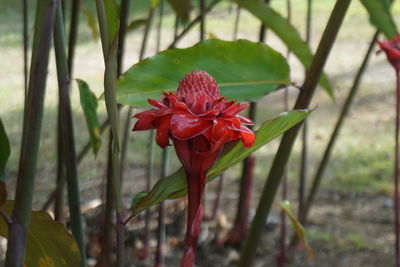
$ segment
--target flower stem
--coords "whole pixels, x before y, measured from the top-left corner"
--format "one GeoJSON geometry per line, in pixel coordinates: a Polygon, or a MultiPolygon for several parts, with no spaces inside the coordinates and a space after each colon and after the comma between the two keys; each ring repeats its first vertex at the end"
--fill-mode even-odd
{"type": "Polygon", "coordinates": [[[190,267],[194,266],[196,254],[198,239],[203,213],[202,198],[205,186],[206,178],[206,172],[201,172],[197,173],[186,173],[187,182],[188,186],[188,209],[187,230],[185,240],[185,249],[183,257],[181,264],[181,267],[190,267]]]}
{"type": "MultiPolygon", "coordinates": [[[[240,267],[246,267],[251,266],[256,252],[257,246],[262,235],[266,220],[270,211],[287,163],[295,140],[302,124],[300,123],[289,130],[284,134],[277,153],[275,157],[269,174],[263,189],[260,201],[247,239],[242,250],[240,259],[238,265],[240,267]]],[[[338,0],[336,3],[323,35],[320,43],[307,74],[305,82],[296,102],[295,109],[301,109],[308,108],[322,73],[323,68],[325,64],[345,15],[350,4],[351,0],[338,0]]]]}

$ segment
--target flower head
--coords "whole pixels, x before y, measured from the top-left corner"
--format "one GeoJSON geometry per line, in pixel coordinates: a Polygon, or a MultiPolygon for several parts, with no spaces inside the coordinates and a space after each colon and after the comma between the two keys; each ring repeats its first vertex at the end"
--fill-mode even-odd
{"type": "Polygon", "coordinates": [[[162,99],[160,100],[149,99],[149,103],[157,109],[139,113],[133,116],[138,119],[133,129],[134,131],[138,130],[157,129],[156,138],[157,144],[163,148],[169,144],[169,138],[174,142],[179,157],[185,167],[192,167],[188,160],[189,154],[195,154],[199,157],[215,156],[214,159],[225,143],[235,140],[241,139],[245,147],[249,147],[254,143],[255,137],[254,133],[245,126],[253,124],[251,120],[239,114],[242,111],[247,108],[248,104],[240,104],[233,100],[229,101],[225,98],[220,96],[220,91],[216,82],[206,71],[195,70],[185,76],[183,80],[179,83],[176,93],[170,92],[163,92],[162,99]]]}
{"type": "Polygon", "coordinates": [[[395,68],[398,70],[400,69],[400,34],[397,34],[392,40],[382,41],[378,41],[378,43],[381,49],[385,52],[387,57],[389,61],[393,66],[395,68]]]}
{"type": "Polygon", "coordinates": [[[216,82],[208,73],[200,70],[195,70],[185,76],[179,84],[176,93],[170,92],[164,92],[160,101],[149,98],[149,103],[157,109],[139,113],[133,116],[138,119],[133,130],[157,129],[156,142],[163,148],[169,144],[169,138],[173,141],[177,155],[182,164],[185,171],[188,187],[188,198],[189,202],[186,239],[185,240],[185,252],[182,260],[181,267],[190,267],[194,266],[197,243],[203,213],[202,198],[206,180],[206,174],[213,164],[225,143],[240,139],[247,148],[254,143],[255,137],[254,133],[244,125],[254,124],[251,120],[239,114],[249,105],[240,104],[220,96],[220,91],[216,82]]]}

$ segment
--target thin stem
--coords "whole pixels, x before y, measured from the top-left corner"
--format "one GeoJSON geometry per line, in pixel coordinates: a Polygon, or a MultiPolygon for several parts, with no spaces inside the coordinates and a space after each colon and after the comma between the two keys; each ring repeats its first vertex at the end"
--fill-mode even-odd
{"type": "Polygon", "coordinates": [[[12,222],[9,226],[8,230],[9,236],[6,257],[5,266],[10,267],[19,267],[23,265],[24,255],[26,244],[26,235],[30,220],[35,177],[36,171],[41,129],[47,73],[51,40],[56,7],[59,2],[55,0],[38,1],[36,9],[36,16],[29,83],[24,116],[20,158],[17,181],[14,207],[12,217],[12,222]]]}
{"type": "MultiPolygon", "coordinates": [[[[123,135],[122,139],[121,162],[121,180],[123,180],[124,174],[124,169],[126,160],[126,156],[129,142],[129,134],[131,129],[132,113],[133,109],[129,106],[124,124],[123,135]]],[[[139,57],[139,61],[142,61],[146,52],[146,50],[148,43],[148,39],[154,15],[155,9],[156,8],[150,8],[148,15],[146,27],[145,27],[143,35],[143,39],[142,43],[139,57]]]]}
{"type": "MultiPolygon", "coordinates": [[[[157,240],[158,240],[156,254],[155,259],[155,267],[162,267],[165,265],[164,260],[165,255],[164,254],[165,241],[166,237],[165,230],[165,212],[164,201],[163,201],[159,203],[158,215],[158,219],[157,240]]],[[[169,150],[167,146],[163,151],[162,156],[162,160],[161,179],[166,177],[168,175],[169,169],[169,150]]]]}
{"type": "Polygon", "coordinates": [[[237,38],[239,26],[240,19],[241,7],[238,5],[237,4],[236,10],[236,14],[234,23],[233,40],[236,40],[237,38]]]}
{"type": "Polygon", "coordinates": [[[79,182],[76,159],[75,144],[73,129],[71,106],[69,93],[70,79],[68,71],[68,67],[67,56],[65,50],[65,38],[61,5],[58,5],[56,13],[56,21],[54,31],[54,46],[55,50],[57,71],[59,91],[59,98],[61,126],[61,136],[63,143],[62,151],[64,155],[64,164],[66,172],[69,206],[71,221],[71,229],[80,249],[81,259],[81,266],[86,267],[86,261],[85,240],[83,230],[83,222],[80,206],[80,197],[79,182]]]}
{"type": "MultiPolygon", "coordinates": [[[[238,265],[240,267],[246,267],[251,266],[256,250],[257,246],[262,235],[263,230],[275,196],[285,169],[296,137],[302,124],[300,123],[289,130],[285,133],[281,141],[279,148],[275,157],[269,174],[263,189],[257,210],[247,239],[242,250],[240,259],[238,265]]],[[[336,3],[323,35],[320,43],[307,74],[306,79],[295,105],[295,109],[304,109],[308,108],[313,96],[327,58],[335,40],[339,29],[346,13],[351,0],[338,0],[336,3]]]]}
{"type": "MultiPolygon", "coordinates": [[[[280,227],[280,238],[279,242],[280,250],[278,258],[278,267],[284,267],[286,263],[286,249],[287,229],[286,214],[282,209],[280,215],[281,220],[280,227]]],[[[288,173],[286,168],[284,171],[282,184],[281,197],[282,201],[286,201],[288,197],[288,180],[288,173]]],[[[289,89],[287,86],[284,90],[283,99],[284,110],[287,112],[289,109],[289,89]]],[[[287,22],[291,23],[292,12],[291,11],[291,0],[286,0],[287,6],[287,22]]],[[[287,55],[286,57],[288,61],[290,56],[290,51],[291,50],[287,49],[287,55]]]]}
{"type": "MultiPolygon", "coordinates": [[[[154,153],[155,141],[154,134],[155,136],[154,130],[151,130],[149,135],[148,152],[146,174],[146,190],[148,193],[151,189],[151,181],[154,175],[154,153]]],[[[150,227],[151,215],[151,211],[150,209],[146,209],[145,216],[145,226],[143,244],[143,249],[141,253],[141,257],[142,259],[147,258],[149,254],[150,240],[150,227]]]]}
{"type": "Polygon", "coordinates": [[[203,41],[205,38],[205,28],[206,18],[206,13],[205,8],[206,10],[205,4],[205,0],[199,0],[200,4],[200,14],[201,18],[200,19],[200,41],[203,41]]]}
{"type": "Polygon", "coordinates": [[[164,9],[164,0],[160,0],[159,7],[159,18],[157,28],[157,33],[156,48],[157,54],[160,50],[161,42],[161,36],[162,28],[164,9]]]}
{"type": "Polygon", "coordinates": [[[128,21],[129,13],[130,0],[122,0],[121,3],[120,13],[119,30],[118,40],[117,69],[117,76],[119,77],[122,73],[123,65],[124,51],[126,35],[127,25],[128,21]]]}
{"type": "MultiPolygon", "coordinates": [[[[176,46],[177,42],[181,40],[189,31],[192,27],[196,25],[201,19],[201,15],[199,15],[191,22],[187,25],[181,33],[176,35],[173,41],[169,46],[168,49],[174,48],[176,46]]],[[[206,7],[205,12],[205,14],[209,13],[220,0],[214,0],[206,7]]]]}
{"type": "MultiPolygon", "coordinates": [[[[308,122],[307,117],[304,121],[302,131],[302,148],[301,153],[300,172],[300,176],[298,194],[298,214],[300,215],[303,209],[304,203],[305,185],[306,185],[308,158],[308,122]]],[[[306,27],[306,42],[309,44],[311,40],[311,33],[312,11],[312,0],[307,0],[307,4],[306,27]]]]}
{"type": "Polygon", "coordinates": [[[73,0],[72,2],[71,15],[71,20],[68,44],[68,71],[71,77],[73,77],[73,63],[75,54],[75,50],[77,41],[78,30],[79,20],[80,8],[81,0],[73,0]]]}
{"type": "Polygon", "coordinates": [[[24,84],[24,95],[25,105],[26,107],[26,102],[28,90],[28,57],[29,37],[29,30],[28,9],[28,0],[22,0],[23,4],[23,58],[24,84]]]}
{"type": "Polygon", "coordinates": [[[309,212],[314,200],[324,173],[329,161],[331,153],[333,149],[335,143],[338,137],[342,126],[346,118],[358,89],[363,76],[367,67],[369,60],[374,48],[377,39],[379,34],[380,33],[376,32],[373,37],[371,41],[368,49],[364,57],[364,59],[354,79],[353,84],[344,103],[332,134],[325,150],[322,158],[312,182],[312,185],[305,202],[303,211],[301,213],[299,219],[301,223],[306,223],[309,212]]]}
{"type": "Polygon", "coordinates": [[[65,196],[64,187],[66,176],[65,178],[64,155],[62,149],[62,142],[63,142],[61,130],[62,125],[61,118],[61,106],[59,102],[58,120],[57,131],[57,167],[56,188],[56,192],[54,207],[54,212],[55,220],[61,223],[65,224],[65,210],[64,206],[65,204],[64,198],[65,196]]]}
{"type": "Polygon", "coordinates": [[[124,235],[123,212],[123,206],[121,194],[120,173],[120,159],[119,126],[119,109],[116,100],[116,86],[118,63],[117,64],[118,41],[118,25],[110,25],[115,22],[107,20],[106,12],[116,12],[116,10],[105,10],[104,2],[100,0],[96,0],[97,11],[105,64],[104,83],[104,95],[108,117],[110,121],[111,136],[110,140],[112,144],[112,158],[111,162],[112,166],[112,187],[114,191],[116,212],[116,231],[117,235],[116,256],[116,267],[122,267],[124,264],[124,235]]]}
{"type": "Polygon", "coordinates": [[[400,214],[399,210],[400,198],[399,190],[400,168],[400,154],[399,156],[400,150],[399,143],[400,121],[400,70],[396,69],[396,77],[397,81],[396,92],[396,119],[395,124],[396,122],[395,131],[395,160],[394,169],[395,167],[394,174],[394,199],[395,231],[395,257],[396,267],[400,267],[400,214]]]}

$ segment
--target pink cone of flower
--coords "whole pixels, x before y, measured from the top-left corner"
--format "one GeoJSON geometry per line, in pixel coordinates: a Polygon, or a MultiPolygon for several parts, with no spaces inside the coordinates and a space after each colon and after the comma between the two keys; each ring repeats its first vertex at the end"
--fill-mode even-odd
{"type": "Polygon", "coordinates": [[[169,139],[173,141],[177,155],[183,166],[187,178],[189,203],[188,212],[188,223],[185,244],[185,251],[181,266],[186,267],[194,266],[197,243],[203,212],[201,201],[205,185],[207,172],[212,166],[224,145],[228,142],[240,139],[245,147],[250,147],[254,143],[255,137],[254,133],[245,126],[253,124],[253,122],[239,113],[247,108],[248,104],[240,104],[220,96],[220,91],[214,79],[206,72],[199,70],[195,70],[185,76],[180,83],[176,92],[164,92],[161,101],[149,99],[149,103],[157,109],[142,112],[133,116],[138,119],[133,129],[134,131],[141,130],[156,129],[156,143],[163,148],[169,145],[169,139]]]}

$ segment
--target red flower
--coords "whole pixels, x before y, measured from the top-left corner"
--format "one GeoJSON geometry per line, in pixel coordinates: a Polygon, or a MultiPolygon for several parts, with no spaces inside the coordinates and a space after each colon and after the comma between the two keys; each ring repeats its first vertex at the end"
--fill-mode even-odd
{"type": "Polygon", "coordinates": [[[398,70],[400,69],[400,34],[397,34],[392,40],[382,41],[384,42],[378,41],[378,43],[383,51],[385,51],[387,57],[389,61],[397,71],[398,70]]]}
{"type": "Polygon", "coordinates": [[[206,72],[199,70],[195,70],[185,76],[179,84],[176,94],[172,92],[164,92],[161,101],[149,99],[149,103],[157,109],[139,113],[133,116],[138,119],[133,130],[141,130],[156,129],[156,143],[163,148],[169,144],[169,138],[173,142],[177,155],[183,166],[187,178],[189,203],[188,216],[188,225],[185,243],[185,252],[181,266],[188,267],[194,265],[198,234],[203,213],[201,201],[204,189],[207,171],[211,168],[223,146],[228,142],[240,139],[245,147],[250,147],[254,143],[255,137],[254,133],[244,125],[252,125],[253,122],[239,113],[247,108],[248,104],[240,104],[220,96],[220,91],[214,79],[206,72]]]}

